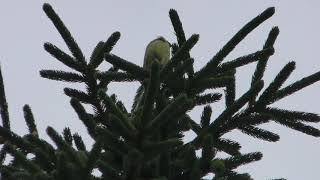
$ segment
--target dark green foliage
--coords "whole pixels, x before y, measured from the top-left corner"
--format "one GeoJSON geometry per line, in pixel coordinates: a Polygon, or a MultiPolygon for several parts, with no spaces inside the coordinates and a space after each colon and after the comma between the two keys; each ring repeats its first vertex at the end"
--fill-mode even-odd
{"type": "Polygon", "coordinates": [[[90,137],[95,137],[95,130],[96,124],[90,115],[87,113],[86,112],[84,108],[81,104],[77,99],[71,99],[70,103],[78,115],[79,119],[83,122],[87,129],[89,134],[92,136],[90,137]]]}
{"type": "Polygon", "coordinates": [[[73,135],[73,138],[75,145],[76,146],[78,150],[82,151],[86,151],[86,147],[80,135],[76,133],[73,135]]]}
{"type": "Polygon", "coordinates": [[[115,55],[109,54],[105,54],[105,60],[113,65],[113,66],[125,71],[139,78],[140,79],[142,79],[148,76],[148,72],[141,67],[123,59],[115,55]]]}
{"type": "Polygon", "coordinates": [[[261,139],[267,141],[275,142],[279,140],[281,138],[276,134],[271,132],[257,127],[251,126],[245,126],[243,127],[239,127],[239,129],[244,133],[253,136],[253,137],[261,139]]]}
{"type": "MultiPolygon", "coordinates": [[[[183,29],[182,24],[178,15],[177,11],[173,10],[175,9],[170,9],[169,14],[175,33],[176,31],[177,42],[179,43],[174,43],[174,45],[172,49],[173,53],[171,54],[175,54],[177,52],[178,48],[182,48],[182,47],[186,41],[186,39],[185,34],[183,29]]],[[[188,77],[191,78],[193,77],[194,71],[193,66],[188,66],[186,69],[188,77]]],[[[184,58],[185,58],[184,61],[187,61],[189,58],[190,60],[190,53],[188,52],[186,52],[184,58]]],[[[192,58],[192,62],[193,64],[193,60],[192,58]]],[[[189,63],[184,63],[187,64],[189,63]]]]}
{"type": "Polygon", "coordinates": [[[236,71],[235,69],[233,70],[228,71],[225,73],[231,77],[231,79],[227,85],[226,83],[225,96],[225,101],[226,107],[229,107],[234,103],[236,94],[236,81],[235,77],[236,71]]]}
{"type": "Polygon", "coordinates": [[[104,81],[109,82],[111,81],[116,82],[131,81],[138,80],[136,79],[135,78],[135,77],[127,73],[121,72],[113,72],[108,71],[104,72],[97,72],[96,75],[97,79],[101,80],[99,81],[104,81]]]}
{"type": "Polygon", "coordinates": [[[94,144],[92,149],[89,154],[87,164],[86,164],[84,172],[83,171],[85,177],[83,178],[86,179],[90,179],[91,172],[94,168],[95,167],[101,153],[102,147],[103,146],[102,141],[101,139],[98,139],[95,144],[94,144]]]}
{"type": "Polygon", "coordinates": [[[311,122],[320,122],[320,116],[316,114],[312,113],[309,113],[297,111],[293,111],[282,109],[268,107],[266,108],[265,108],[264,112],[269,115],[273,117],[274,118],[278,117],[281,118],[289,119],[294,121],[311,122]]]}
{"type": "Polygon", "coordinates": [[[215,69],[223,60],[235,47],[242,40],[253,30],[262,23],[273,15],[275,11],[274,7],[272,7],[267,9],[258,16],[249,22],[234,35],[218,53],[206,64],[207,65],[195,74],[198,78],[202,76],[207,76],[213,73],[215,69]]]}
{"type": "Polygon", "coordinates": [[[76,89],[68,88],[64,88],[64,93],[71,98],[77,99],[78,100],[83,103],[87,103],[89,104],[92,100],[89,95],[82,91],[76,89]]]}
{"type": "Polygon", "coordinates": [[[274,53],[274,49],[272,48],[267,48],[262,50],[251,54],[240,57],[231,61],[220,64],[217,69],[217,73],[221,73],[230,70],[232,70],[236,68],[253,62],[262,60],[266,61],[265,59],[266,57],[270,57],[274,53]]]}
{"type": "Polygon", "coordinates": [[[267,106],[295,92],[320,80],[320,72],[315,73],[285,87],[281,88],[295,68],[295,62],[290,62],[281,70],[270,84],[262,91],[264,84],[263,77],[268,59],[274,52],[274,44],[280,30],[276,27],[272,28],[262,49],[250,54],[222,63],[226,57],[248,34],[274,14],[274,8],[267,9],[240,29],[226,44],[203,68],[195,72],[193,64],[196,59],[189,52],[199,40],[199,34],[193,34],[188,38],[184,32],[178,13],[171,8],[169,15],[178,41],[171,43],[172,58],[163,68],[156,62],[152,63],[151,69],[147,70],[110,52],[120,38],[120,32],[115,32],[105,41],[98,42],[91,54],[90,59],[86,60],[81,50],[62,21],[49,4],[44,4],[43,9],[61,35],[71,52],[71,56],[50,43],[45,43],[44,48],[56,59],[77,72],[69,72],[57,70],[41,70],[39,75],[48,79],[61,81],[82,83],[87,87],[83,90],[64,88],[65,94],[71,98],[70,103],[78,117],[85,126],[94,143],[90,151],[86,146],[78,133],[73,134],[67,126],[61,134],[51,127],[47,127],[47,133],[56,146],[54,146],[39,137],[35,121],[29,104],[23,107],[24,115],[29,133],[21,137],[10,130],[10,123],[2,76],[0,71],[0,108],[2,123],[0,130],[0,143],[4,144],[0,152],[0,171],[4,180],[18,179],[35,180],[184,180],[198,180],[210,173],[214,174],[213,180],[248,180],[252,179],[248,173],[237,173],[235,168],[262,159],[261,152],[242,154],[240,143],[222,136],[236,129],[252,137],[275,143],[280,137],[275,133],[262,129],[259,125],[273,121],[290,128],[319,138],[320,131],[307,123],[319,123],[320,118],[317,114],[298,111],[293,111],[267,106]],[[115,95],[107,92],[109,84],[113,82],[130,82],[138,81],[141,85],[137,91],[131,110],[127,110],[122,102],[115,95]],[[247,91],[236,99],[236,73],[238,68],[251,63],[257,63],[251,84],[247,91]],[[225,100],[225,110],[213,119],[211,104],[221,100],[225,100]],[[201,116],[194,120],[187,114],[191,109],[205,105],[201,116]],[[191,129],[197,136],[189,142],[183,142],[184,133],[191,129]],[[105,61],[112,65],[111,69],[104,71],[96,69],[105,61]],[[90,115],[83,105],[85,102],[95,111],[90,115]],[[13,156],[13,160],[4,165],[7,152],[13,156]],[[218,158],[218,151],[228,153],[228,158],[218,158]],[[96,178],[92,172],[97,168],[102,175],[96,178]],[[224,89],[224,95],[211,90],[219,88],[224,89]],[[201,149],[200,158],[195,154],[201,149]],[[31,154],[33,158],[27,158],[31,154]]]}
{"type": "Polygon", "coordinates": [[[117,41],[119,40],[120,36],[120,32],[114,32],[108,39],[106,42],[99,42],[95,48],[92,54],[90,59],[89,66],[90,67],[95,69],[96,68],[101,64],[103,60],[103,56],[105,53],[109,53],[113,48],[117,41]]]}
{"type": "Polygon", "coordinates": [[[209,126],[210,122],[211,114],[212,114],[212,110],[210,106],[205,106],[202,113],[200,124],[202,128],[205,128],[209,126]]]}
{"type": "Polygon", "coordinates": [[[83,70],[83,67],[72,57],[66,53],[64,52],[54,45],[53,45],[50,43],[45,43],[44,45],[44,49],[54,57],[61,62],[67,66],[71,68],[80,72],[84,71],[83,70]]]}
{"type": "MultiPolygon", "coordinates": [[[[253,84],[260,80],[261,80],[264,74],[265,69],[267,64],[267,60],[268,60],[270,56],[266,56],[258,61],[254,74],[252,77],[251,85],[255,85],[253,84]]],[[[263,47],[264,49],[267,48],[272,48],[279,33],[279,31],[278,27],[274,27],[269,33],[268,37],[263,47]]],[[[249,105],[252,106],[256,98],[257,97],[253,97],[249,102],[249,105]]]]}
{"type": "Polygon", "coordinates": [[[61,71],[49,70],[41,70],[40,73],[41,77],[50,79],[54,80],[70,82],[83,82],[85,81],[83,77],[81,75],[74,73],[61,71]]]}
{"type": "Polygon", "coordinates": [[[274,96],[273,100],[269,103],[272,103],[279,100],[296,92],[302,89],[303,88],[308,86],[320,80],[320,72],[317,72],[309,76],[302,78],[302,79],[291,84],[286,87],[279,90],[278,90],[274,96]]]}
{"type": "Polygon", "coordinates": [[[156,130],[160,128],[166,124],[169,120],[178,120],[178,116],[179,117],[183,114],[190,108],[192,101],[188,100],[185,94],[182,94],[175,98],[172,103],[171,103],[164,109],[152,120],[146,124],[146,130],[150,133],[152,134],[156,132],[156,130]]]}
{"type": "Polygon", "coordinates": [[[71,34],[59,17],[49,4],[47,4],[47,3],[43,5],[43,9],[47,16],[50,18],[54,25],[57,29],[67,45],[69,49],[72,53],[73,55],[76,59],[81,65],[85,65],[86,64],[84,55],[83,54],[77,43],[75,41],[71,34]]]}
{"type": "Polygon", "coordinates": [[[170,77],[168,73],[169,72],[171,71],[173,67],[177,66],[180,62],[184,60],[186,53],[190,53],[189,52],[198,41],[199,39],[199,35],[197,34],[193,34],[190,38],[181,45],[180,44],[181,48],[180,46],[175,54],[174,52],[174,54],[169,62],[162,70],[160,75],[161,79],[162,79],[166,80],[167,78],[165,77],[170,77]]]}
{"type": "Polygon", "coordinates": [[[10,129],[10,125],[8,109],[8,104],[7,104],[5,92],[3,80],[1,68],[0,70],[0,109],[2,122],[2,126],[7,129],[10,129]]]}
{"type": "Polygon", "coordinates": [[[64,140],[71,146],[72,146],[73,138],[70,130],[67,126],[65,129],[64,127],[63,134],[64,140]]]}
{"type": "Polygon", "coordinates": [[[257,108],[265,108],[266,105],[270,104],[270,100],[273,98],[273,94],[277,91],[289,76],[295,68],[295,62],[290,62],[278,73],[274,80],[270,84],[264,91],[259,98],[256,103],[257,108]]]}
{"type": "Polygon", "coordinates": [[[24,113],[24,117],[27,125],[28,127],[29,133],[35,136],[38,136],[38,132],[37,129],[33,115],[33,114],[29,105],[25,105],[23,108],[24,113]]]}
{"type": "Polygon", "coordinates": [[[210,93],[206,94],[200,95],[195,96],[195,104],[198,105],[203,105],[212,103],[216,102],[220,100],[222,96],[222,94],[218,93],[210,93]]]}
{"type": "Polygon", "coordinates": [[[141,123],[144,124],[148,123],[148,122],[151,117],[152,113],[152,109],[154,108],[154,104],[155,100],[158,95],[160,83],[160,70],[159,65],[156,61],[154,62],[153,62],[151,66],[150,79],[148,86],[146,90],[146,95],[144,99],[143,109],[142,110],[141,123]]]}
{"type": "Polygon", "coordinates": [[[203,141],[204,143],[202,150],[202,154],[201,158],[204,168],[209,168],[210,164],[209,162],[215,157],[216,153],[216,148],[215,150],[213,139],[211,135],[207,135],[204,139],[203,141]]]}

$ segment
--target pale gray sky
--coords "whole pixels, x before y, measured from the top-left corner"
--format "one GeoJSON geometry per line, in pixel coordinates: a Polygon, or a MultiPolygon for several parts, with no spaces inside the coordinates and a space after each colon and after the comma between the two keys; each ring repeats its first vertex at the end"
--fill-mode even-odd
{"type": "MultiPolygon", "coordinates": [[[[306,76],[319,71],[320,61],[318,54],[320,50],[320,23],[318,19],[320,15],[320,4],[317,0],[297,1],[284,0],[278,1],[263,0],[257,1],[244,0],[240,1],[214,1],[210,0],[196,1],[187,0],[181,1],[150,1],[146,0],[134,1],[99,0],[91,1],[67,0],[48,0],[69,28],[85,54],[88,58],[97,41],[104,40],[114,31],[120,31],[122,35],[113,52],[121,57],[136,63],[142,65],[145,47],[149,41],[160,35],[165,36],[170,42],[175,40],[174,32],[168,14],[169,9],[173,8],[177,10],[183,23],[187,36],[196,33],[200,34],[199,42],[192,51],[196,69],[200,68],[246,23],[268,7],[276,6],[276,14],[250,34],[225,60],[229,60],[261,49],[269,31],[274,26],[279,26],[280,34],[275,47],[276,52],[269,61],[264,80],[268,84],[285,64],[290,61],[296,61],[296,69],[285,85],[306,76]]],[[[65,126],[71,127],[72,131],[85,135],[85,130],[69,104],[69,98],[63,94],[63,88],[74,86],[70,84],[64,83],[39,78],[39,69],[68,69],[43,50],[43,43],[48,41],[67,51],[65,44],[52,24],[42,11],[42,5],[45,1],[24,1],[13,0],[0,2],[0,60],[3,73],[12,126],[16,133],[22,135],[28,132],[23,119],[22,106],[27,103],[32,107],[41,136],[46,138],[45,129],[49,124],[61,132],[65,126]]],[[[235,131],[225,135],[243,144],[242,152],[262,151],[264,155],[262,160],[238,169],[242,172],[248,172],[256,179],[268,179],[282,177],[291,180],[313,180],[320,177],[317,161],[320,161],[320,140],[275,124],[269,124],[263,126],[281,135],[280,141],[276,143],[263,142],[235,131]]],[[[275,104],[275,106],[288,109],[319,113],[320,107],[317,101],[320,89],[320,83],[317,83],[275,104]]],[[[237,73],[237,97],[243,94],[249,87],[254,69],[253,65],[242,67],[237,73]]],[[[109,92],[116,92],[119,98],[125,102],[126,107],[131,107],[132,100],[138,83],[114,85],[109,92]]],[[[212,105],[213,113],[216,117],[223,109],[223,103],[212,105]]],[[[201,107],[191,112],[192,117],[196,119],[200,116],[201,107]]],[[[84,136],[87,143],[92,143],[88,136],[84,136]]],[[[186,140],[190,139],[192,135],[188,134],[186,140]]]]}

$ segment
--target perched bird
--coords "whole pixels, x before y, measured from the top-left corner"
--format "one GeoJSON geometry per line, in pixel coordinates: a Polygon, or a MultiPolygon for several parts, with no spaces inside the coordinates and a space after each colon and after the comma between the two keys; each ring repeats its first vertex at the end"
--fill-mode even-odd
{"type": "Polygon", "coordinates": [[[161,36],[156,39],[152,41],[147,45],[145,53],[144,60],[143,68],[150,71],[153,60],[154,61],[158,61],[160,68],[167,64],[170,58],[170,49],[171,45],[170,44],[164,37],[161,36]]]}
{"type": "MultiPolygon", "coordinates": [[[[163,37],[161,36],[153,40],[147,45],[145,53],[144,60],[143,68],[146,70],[150,70],[153,61],[157,61],[159,63],[160,67],[161,68],[165,66],[168,62],[170,58],[170,50],[171,44],[163,37]]],[[[138,89],[136,94],[132,108],[133,113],[137,112],[140,107],[141,109],[142,104],[144,100],[144,94],[145,88],[142,84],[138,89]]]]}

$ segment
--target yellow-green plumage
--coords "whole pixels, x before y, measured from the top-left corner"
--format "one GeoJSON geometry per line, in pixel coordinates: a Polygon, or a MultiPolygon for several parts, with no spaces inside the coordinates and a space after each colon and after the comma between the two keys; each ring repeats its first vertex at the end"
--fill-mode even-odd
{"type": "Polygon", "coordinates": [[[145,54],[143,68],[147,70],[149,70],[153,61],[158,61],[158,62],[161,68],[162,67],[166,64],[167,64],[170,58],[170,43],[162,37],[160,37],[152,41],[147,45],[145,54]]]}

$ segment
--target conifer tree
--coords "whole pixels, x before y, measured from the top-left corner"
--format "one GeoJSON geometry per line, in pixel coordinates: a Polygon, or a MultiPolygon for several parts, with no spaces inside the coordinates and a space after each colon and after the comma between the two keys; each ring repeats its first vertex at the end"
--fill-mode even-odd
{"type": "Polygon", "coordinates": [[[78,81],[86,86],[86,91],[66,87],[63,92],[70,97],[70,103],[79,119],[84,124],[89,135],[94,141],[92,148],[88,149],[77,132],[73,132],[67,127],[60,133],[50,126],[45,130],[55,145],[50,144],[39,136],[35,120],[29,104],[23,107],[24,117],[30,133],[20,137],[10,127],[8,108],[2,76],[0,71],[0,105],[2,124],[0,132],[2,147],[0,152],[2,180],[18,179],[31,180],[185,180],[203,179],[209,172],[214,174],[213,180],[245,180],[252,179],[249,174],[236,172],[237,167],[260,160],[262,156],[261,152],[241,153],[241,145],[234,140],[221,137],[226,133],[236,129],[246,134],[264,141],[275,142],[279,140],[279,135],[257,126],[272,121],[292,129],[316,137],[320,137],[320,131],[307,124],[320,122],[318,114],[277,108],[268,106],[314,83],[320,79],[320,71],[284,87],[283,85],[295,68],[295,62],[288,62],[276,76],[270,84],[264,84],[263,78],[268,60],[274,53],[273,45],[279,33],[278,27],[272,28],[264,44],[259,51],[225,62],[225,57],[253,30],[273,15],[276,10],[272,7],[267,9],[246,24],[199,70],[193,68],[194,58],[189,52],[199,40],[199,34],[194,34],[187,38],[176,10],[170,9],[169,14],[178,41],[172,44],[172,56],[167,64],[162,67],[157,62],[153,62],[149,70],[111,53],[120,37],[120,32],[114,32],[107,40],[98,42],[89,59],[85,58],[80,48],[60,18],[49,4],[44,4],[43,9],[56,28],[67,45],[70,53],[63,51],[58,47],[50,43],[44,43],[44,49],[56,59],[70,68],[70,72],[58,70],[40,70],[42,78],[73,83],[78,81]],[[140,82],[142,91],[138,91],[131,110],[127,110],[122,102],[113,94],[108,93],[108,84],[115,82],[123,82],[129,86],[132,81],[140,82]],[[249,90],[236,99],[236,69],[250,63],[256,63],[256,67],[249,90]],[[211,118],[212,111],[211,104],[225,98],[225,110],[215,119],[211,118]],[[202,114],[196,119],[192,119],[187,113],[197,106],[204,106],[202,114]],[[182,141],[183,133],[190,130],[198,135],[187,143],[182,141]],[[108,70],[102,71],[97,68],[103,63],[108,63],[113,66],[108,70]],[[215,155],[220,151],[229,154],[229,158],[220,158],[215,155]],[[95,111],[91,114],[84,108],[84,104],[90,105],[95,111]],[[9,153],[13,158],[7,165],[4,162],[9,153]],[[213,91],[218,88],[224,89],[224,95],[213,91]],[[98,177],[92,173],[97,168],[102,174],[98,177]],[[196,156],[196,150],[202,150],[200,158],[196,156]],[[30,153],[33,158],[27,158],[30,153]],[[210,93],[203,92],[210,89],[210,93]]]}

